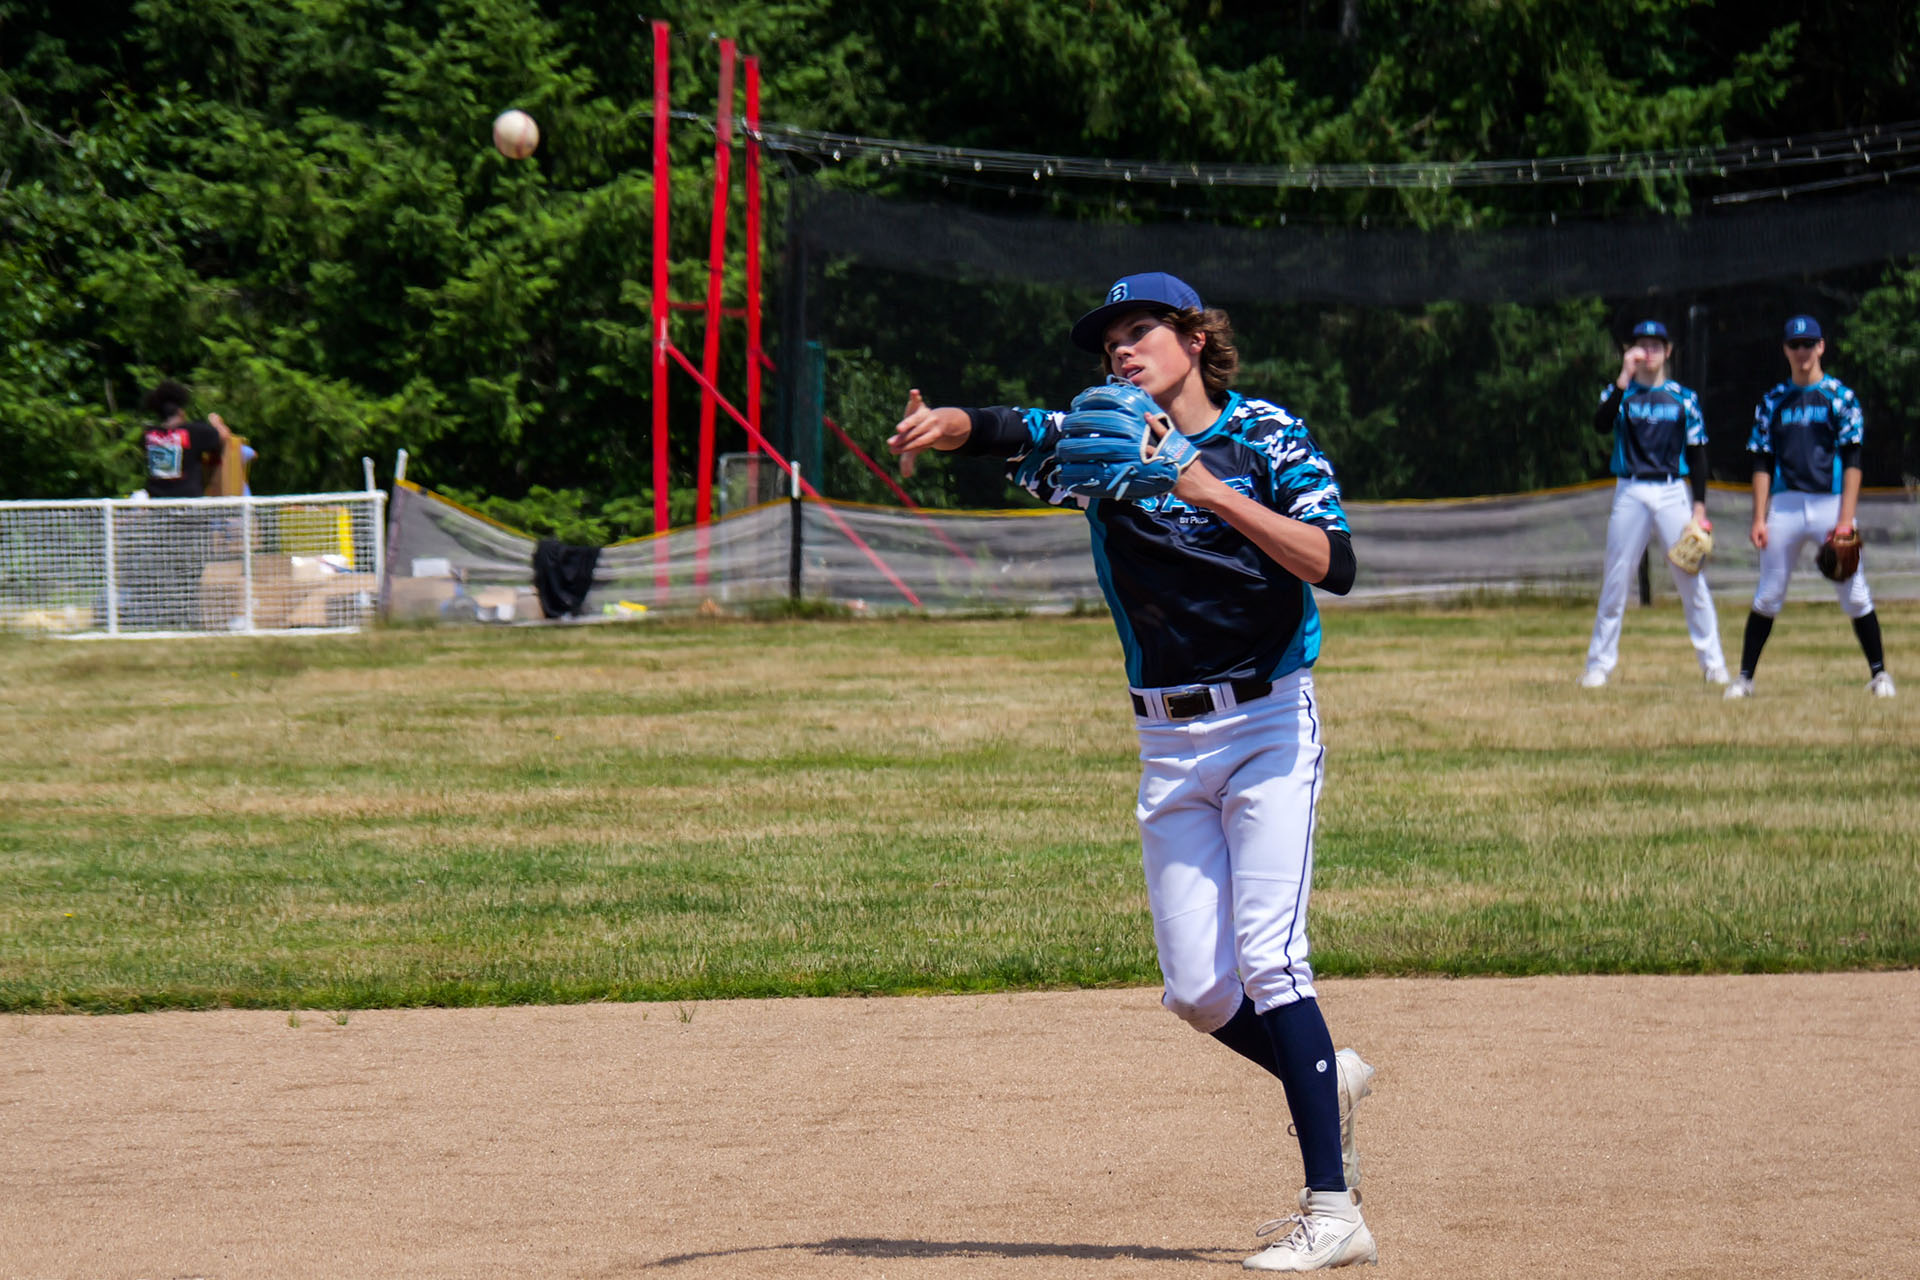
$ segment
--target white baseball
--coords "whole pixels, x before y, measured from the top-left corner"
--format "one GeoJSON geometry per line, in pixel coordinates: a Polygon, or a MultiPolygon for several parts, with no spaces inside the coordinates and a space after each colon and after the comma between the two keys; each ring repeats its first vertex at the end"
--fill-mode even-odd
{"type": "Polygon", "coordinates": [[[531,155],[538,146],[540,137],[538,126],[530,115],[518,109],[509,109],[496,117],[493,123],[493,141],[500,153],[510,159],[523,159],[531,155]]]}

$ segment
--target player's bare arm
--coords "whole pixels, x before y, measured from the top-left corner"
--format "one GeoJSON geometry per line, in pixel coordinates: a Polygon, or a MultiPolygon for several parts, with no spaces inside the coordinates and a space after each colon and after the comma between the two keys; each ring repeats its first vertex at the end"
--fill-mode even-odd
{"type": "Polygon", "coordinates": [[[1771,483],[1771,474],[1764,470],[1755,470],[1753,474],[1753,490],[1754,496],[1752,521],[1750,531],[1750,542],[1757,549],[1765,550],[1768,542],[1766,522],[1771,483]]]}
{"type": "Polygon", "coordinates": [[[1852,530],[1855,526],[1858,500],[1862,484],[1863,473],[1860,468],[1848,467],[1843,470],[1842,479],[1842,491],[1838,521],[1836,527],[1837,531],[1852,530]]]}
{"type": "Polygon", "coordinates": [[[1209,472],[1201,460],[1188,465],[1173,489],[1174,497],[1215,512],[1289,573],[1309,584],[1325,580],[1331,566],[1331,547],[1327,534],[1317,526],[1288,517],[1230,487],[1209,472]]]}

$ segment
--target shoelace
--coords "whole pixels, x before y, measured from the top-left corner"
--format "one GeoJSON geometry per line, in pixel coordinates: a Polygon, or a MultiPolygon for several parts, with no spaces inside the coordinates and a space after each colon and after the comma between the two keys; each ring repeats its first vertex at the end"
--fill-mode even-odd
{"type": "Polygon", "coordinates": [[[1296,1224],[1284,1239],[1274,1242],[1273,1246],[1292,1247],[1304,1251],[1310,1251],[1313,1246],[1313,1235],[1315,1227],[1310,1216],[1306,1214],[1297,1214],[1271,1220],[1256,1228],[1256,1238],[1264,1238],[1291,1224],[1296,1224]]]}

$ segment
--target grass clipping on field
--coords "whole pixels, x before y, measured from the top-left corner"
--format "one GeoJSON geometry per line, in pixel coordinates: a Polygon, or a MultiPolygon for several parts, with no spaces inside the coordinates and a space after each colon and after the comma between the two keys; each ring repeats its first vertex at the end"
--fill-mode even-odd
{"type": "MultiPolygon", "coordinates": [[[[441,630],[173,644],[0,640],[0,1008],[125,1009],[223,1004],[308,1007],[988,989],[1157,982],[1132,813],[1137,763],[1116,640],[1106,619],[645,624],[544,630],[441,630]]],[[[1754,700],[1727,704],[1699,679],[1677,608],[1632,611],[1615,683],[1597,692],[1576,688],[1590,616],[1583,607],[1539,604],[1453,610],[1342,610],[1329,614],[1318,679],[1329,751],[1311,922],[1316,966],[1332,974],[1775,970],[1920,964],[1920,760],[1914,699],[1871,700],[1851,630],[1832,607],[1793,608],[1774,631],[1754,700]]],[[[1893,669],[1911,669],[1920,609],[1883,609],[1893,669]]]]}

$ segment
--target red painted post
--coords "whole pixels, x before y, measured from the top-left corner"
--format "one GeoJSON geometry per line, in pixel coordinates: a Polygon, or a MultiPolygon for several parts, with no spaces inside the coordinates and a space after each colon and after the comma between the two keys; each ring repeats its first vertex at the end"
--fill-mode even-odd
{"type": "Polygon", "coordinates": [[[763,430],[761,400],[762,319],[760,240],[761,207],[759,129],[760,85],[758,57],[750,56],[744,59],[746,82],[746,301],[747,357],[746,410],[753,429],[748,444],[749,454],[759,452],[759,433],[763,430]]]}
{"type": "MultiPolygon", "coordinates": [[[[723,37],[720,44],[719,94],[716,115],[716,154],[702,371],[708,388],[716,385],[720,352],[727,216],[730,191],[730,163],[734,98],[735,41],[723,37]]],[[[711,391],[703,388],[699,426],[696,525],[705,526],[711,522],[713,472],[715,457],[715,398],[711,391]]],[[[697,578],[704,583],[704,561],[697,567],[697,578]]]]}
{"type": "MultiPolygon", "coordinates": [[[[663,21],[651,22],[654,40],[654,139],[652,305],[653,334],[652,371],[652,450],[654,493],[654,533],[663,535],[669,526],[668,395],[669,293],[668,266],[669,242],[669,176],[668,131],[670,115],[669,69],[670,27],[663,21]]],[[[669,585],[666,539],[656,539],[656,591],[664,595],[669,585]]]]}

